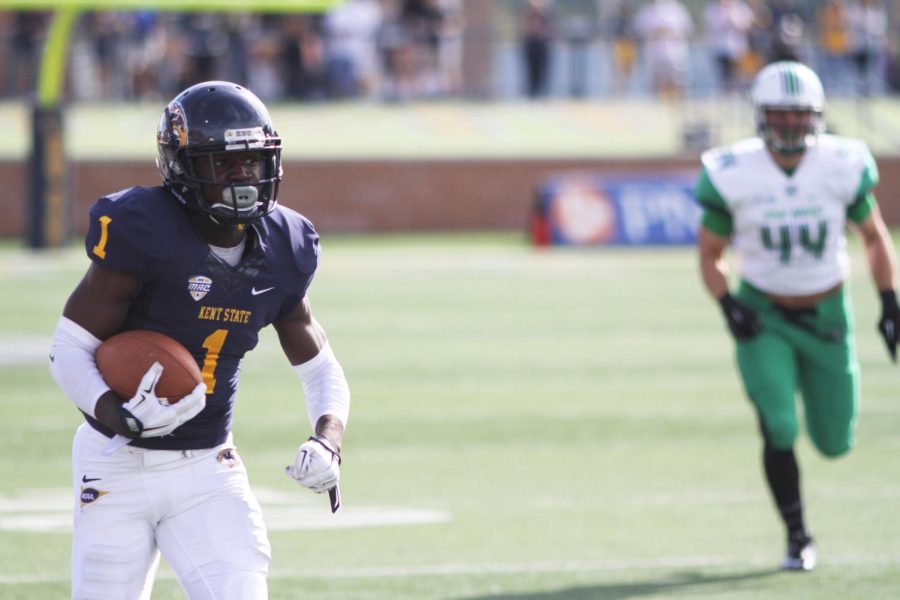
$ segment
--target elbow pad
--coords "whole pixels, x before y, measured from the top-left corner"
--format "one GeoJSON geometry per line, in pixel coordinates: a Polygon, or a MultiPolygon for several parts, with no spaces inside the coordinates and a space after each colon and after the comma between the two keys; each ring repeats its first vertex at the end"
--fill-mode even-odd
{"type": "Polygon", "coordinates": [[[326,414],[335,415],[345,427],[349,418],[350,393],[343,369],[337,360],[329,344],[327,343],[314,358],[304,363],[293,367],[302,381],[306,399],[307,411],[313,430],[320,417],[326,414]]]}
{"type": "Polygon", "coordinates": [[[59,386],[72,401],[86,414],[95,417],[94,410],[98,398],[110,390],[97,368],[95,360],[95,352],[102,342],[81,326],[66,317],[60,317],[51,344],[49,355],[49,366],[51,374],[59,386]]]}

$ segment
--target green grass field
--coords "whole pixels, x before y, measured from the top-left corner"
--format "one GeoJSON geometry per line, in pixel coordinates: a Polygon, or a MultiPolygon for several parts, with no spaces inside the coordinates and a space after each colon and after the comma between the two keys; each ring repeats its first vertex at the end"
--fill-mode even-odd
{"type": "MultiPolygon", "coordinates": [[[[269,331],[245,363],[234,433],[262,502],[273,546],[269,594],[274,599],[624,600],[649,598],[863,600],[896,598],[900,587],[900,405],[897,367],[890,365],[874,327],[877,305],[858,246],[854,246],[854,288],[864,392],[856,450],[835,462],[814,455],[805,436],[798,445],[810,524],[819,542],[820,566],[813,574],[781,574],[782,533],[763,483],[754,417],[736,381],[729,340],[715,305],[701,292],[692,249],[533,250],[517,235],[473,235],[325,237],[323,261],[310,297],[346,370],[355,397],[344,452],[344,511],[332,517],[323,498],[305,492],[284,476],[283,468],[308,433],[301,388],[269,331]]],[[[0,599],[56,599],[68,596],[70,442],[80,418],[49,377],[44,353],[65,299],[88,263],[78,249],[32,254],[6,244],[0,254],[0,599]]],[[[163,568],[154,591],[156,600],[183,597],[170,571],[163,568]]]]}

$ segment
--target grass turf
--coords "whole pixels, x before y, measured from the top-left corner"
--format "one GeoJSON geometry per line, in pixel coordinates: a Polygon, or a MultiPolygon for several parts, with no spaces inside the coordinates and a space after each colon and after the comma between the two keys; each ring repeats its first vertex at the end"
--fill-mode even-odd
{"type": "MultiPolygon", "coordinates": [[[[874,330],[878,307],[859,248],[854,244],[854,287],[864,394],[856,450],[835,462],[815,455],[804,436],[798,446],[810,524],[819,541],[820,567],[812,574],[784,574],[774,569],[783,551],[782,531],[763,484],[754,418],[735,377],[729,340],[715,305],[702,293],[692,248],[533,251],[518,235],[464,235],[325,237],[322,264],[309,296],[346,370],[355,398],[344,450],[343,487],[346,515],[411,511],[444,516],[431,522],[379,525],[371,520],[336,528],[323,499],[299,490],[281,471],[308,432],[300,387],[269,330],[245,362],[234,431],[255,488],[260,490],[273,548],[270,585],[271,598],[531,600],[658,598],[770,599],[891,598],[900,587],[900,526],[895,511],[900,493],[900,411],[896,398],[897,373],[874,330]],[[290,528],[293,508],[307,510],[304,529],[290,528]]],[[[60,598],[67,595],[69,531],[36,531],[36,524],[68,521],[69,447],[78,416],[50,379],[44,360],[46,345],[67,295],[88,263],[77,248],[34,254],[7,245],[0,249],[0,377],[5,395],[0,407],[0,598],[60,598]]],[[[153,598],[183,597],[170,571],[162,568],[153,598]]]]}

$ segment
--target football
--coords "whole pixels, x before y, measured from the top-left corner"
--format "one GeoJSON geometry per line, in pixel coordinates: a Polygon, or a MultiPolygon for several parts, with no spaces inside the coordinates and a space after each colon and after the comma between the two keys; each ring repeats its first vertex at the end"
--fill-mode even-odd
{"type": "Polygon", "coordinates": [[[170,404],[176,402],[189,393],[202,381],[202,375],[194,358],[183,345],[169,336],[156,332],[144,330],[131,330],[114,335],[105,341],[98,347],[95,358],[99,370],[105,381],[116,394],[127,400],[134,396],[142,378],[154,362],[159,362],[164,368],[156,387],[156,395],[160,398],[167,398],[170,404]]]}

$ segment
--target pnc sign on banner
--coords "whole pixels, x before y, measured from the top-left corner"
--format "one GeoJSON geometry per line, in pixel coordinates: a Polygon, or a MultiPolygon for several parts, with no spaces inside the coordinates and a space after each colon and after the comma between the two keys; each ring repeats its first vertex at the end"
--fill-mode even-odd
{"type": "Polygon", "coordinates": [[[701,211],[693,196],[693,189],[696,173],[679,171],[645,174],[608,176],[580,173],[562,174],[548,180],[539,192],[535,229],[535,243],[566,245],[670,245],[693,244],[696,240],[701,211]]]}

